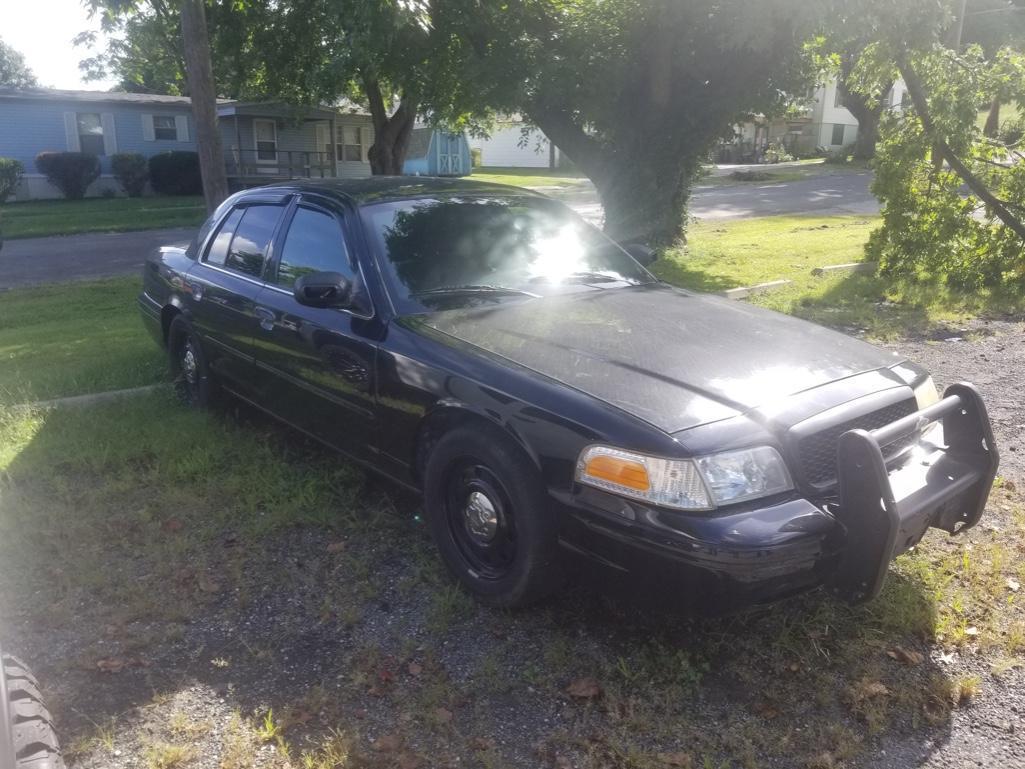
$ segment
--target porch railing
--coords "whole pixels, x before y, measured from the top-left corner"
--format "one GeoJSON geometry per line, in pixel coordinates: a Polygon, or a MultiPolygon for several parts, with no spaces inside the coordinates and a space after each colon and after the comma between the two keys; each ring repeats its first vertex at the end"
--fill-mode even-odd
{"type": "Polygon", "coordinates": [[[232,148],[225,152],[226,173],[229,178],[327,178],[336,176],[334,160],[331,153],[301,150],[285,150],[279,149],[274,151],[232,148]]]}

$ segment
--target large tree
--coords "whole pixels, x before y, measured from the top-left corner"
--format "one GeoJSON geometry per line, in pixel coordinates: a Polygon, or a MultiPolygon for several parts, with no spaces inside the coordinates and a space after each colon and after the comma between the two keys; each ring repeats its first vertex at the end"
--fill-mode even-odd
{"type": "Polygon", "coordinates": [[[27,65],[22,54],[0,39],[0,86],[4,86],[20,88],[32,87],[38,85],[35,75],[27,65]]]}
{"type": "Polygon", "coordinates": [[[442,27],[456,31],[471,43],[473,58],[466,72],[499,106],[525,114],[595,183],[605,210],[605,229],[616,238],[662,244],[675,242],[684,235],[688,196],[703,160],[731,124],[750,111],[770,112],[780,107],[789,94],[804,91],[812,81],[802,41],[825,4],[782,0],[689,0],[512,0],[503,3],[473,0],[437,0],[442,27]]]}

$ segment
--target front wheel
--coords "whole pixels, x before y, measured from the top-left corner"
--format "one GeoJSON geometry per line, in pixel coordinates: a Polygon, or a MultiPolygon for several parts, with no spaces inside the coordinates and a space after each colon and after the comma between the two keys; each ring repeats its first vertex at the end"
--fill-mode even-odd
{"type": "MultiPolygon", "coordinates": [[[[13,769],[64,769],[65,765],[50,714],[43,702],[37,682],[23,662],[12,656],[0,653],[0,688],[4,693],[4,700],[0,704],[0,710],[6,714],[6,723],[0,724],[0,728],[8,730],[11,756],[0,756],[0,765],[7,766],[10,759],[13,769]]],[[[0,737],[0,745],[5,741],[0,737]]]]}
{"type": "Polygon", "coordinates": [[[523,451],[495,428],[459,427],[444,435],[430,454],[425,473],[425,507],[432,534],[446,565],[472,593],[488,605],[510,607],[526,605],[543,598],[561,585],[557,543],[558,523],[550,506],[540,473],[523,451]]]}

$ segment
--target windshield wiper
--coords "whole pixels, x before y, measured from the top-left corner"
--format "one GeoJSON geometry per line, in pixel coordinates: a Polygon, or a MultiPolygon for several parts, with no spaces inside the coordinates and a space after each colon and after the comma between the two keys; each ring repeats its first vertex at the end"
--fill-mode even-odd
{"type": "Polygon", "coordinates": [[[525,290],[509,287],[490,285],[463,285],[459,286],[451,286],[422,290],[411,293],[409,297],[416,298],[431,296],[450,295],[521,295],[538,299],[539,295],[525,290]]]}

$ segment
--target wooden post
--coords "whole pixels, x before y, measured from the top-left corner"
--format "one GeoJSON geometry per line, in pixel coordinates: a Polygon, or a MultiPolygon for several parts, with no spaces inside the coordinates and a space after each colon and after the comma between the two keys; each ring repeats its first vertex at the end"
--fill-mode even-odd
{"type": "Polygon", "coordinates": [[[181,0],[181,23],[187,78],[196,130],[197,146],[205,200],[208,212],[212,212],[228,195],[227,179],[221,139],[217,123],[216,96],[203,0],[181,0]]]}

